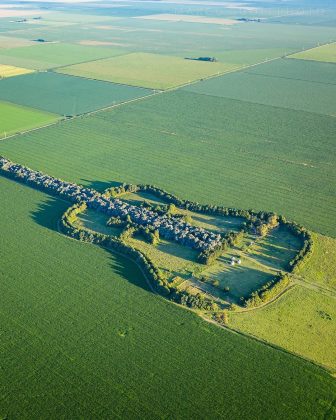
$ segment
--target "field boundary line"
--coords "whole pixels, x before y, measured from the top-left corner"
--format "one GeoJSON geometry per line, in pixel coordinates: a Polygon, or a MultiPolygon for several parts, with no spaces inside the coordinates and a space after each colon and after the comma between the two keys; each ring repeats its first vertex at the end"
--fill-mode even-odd
{"type": "MultiPolygon", "coordinates": [[[[313,50],[317,48],[334,44],[336,44],[336,41],[329,41],[325,43],[323,43],[321,44],[313,47],[305,48],[301,50],[297,50],[296,52],[292,53],[289,54],[284,57],[292,58],[291,57],[291,56],[297,54],[313,50]]],[[[311,61],[316,61],[314,60],[308,60],[311,61]]],[[[293,59],[298,59],[294,57],[293,59]]],[[[305,59],[300,59],[299,57],[300,60],[304,60],[305,59]]]]}

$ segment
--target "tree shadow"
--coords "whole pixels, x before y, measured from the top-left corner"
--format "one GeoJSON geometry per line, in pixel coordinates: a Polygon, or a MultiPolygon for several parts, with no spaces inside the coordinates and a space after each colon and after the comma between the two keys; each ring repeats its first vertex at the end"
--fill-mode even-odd
{"type": "Polygon", "coordinates": [[[120,186],[124,183],[116,181],[112,180],[108,182],[103,181],[91,180],[82,178],[80,183],[86,186],[86,187],[94,189],[101,193],[105,191],[108,188],[120,186]]]}
{"type": "MultiPolygon", "coordinates": [[[[71,202],[52,196],[46,196],[30,214],[35,223],[51,231],[58,232],[66,238],[70,238],[65,235],[59,232],[59,222],[63,214],[72,204],[71,202]]],[[[149,285],[144,275],[135,262],[123,255],[108,249],[100,247],[103,251],[107,253],[110,262],[110,266],[113,272],[121,276],[129,282],[149,292],[153,293],[152,289],[149,285]],[[135,275],[130,276],[130,272],[135,275]]],[[[99,247],[99,245],[91,244],[87,243],[88,246],[99,247]]],[[[80,243],[78,245],[83,244],[83,242],[72,239],[80,243]]]]}
{"type": "Polygon", "coordinates": [[[69,202],[52,196],[47,196],[45,200],[41,202],[36,209],[30,212],[32,219],[39,225],[51,230],[56,231],[58,230],[58,223],[62,216],[65,211],[72,205],[70,201],[69,202]]]}

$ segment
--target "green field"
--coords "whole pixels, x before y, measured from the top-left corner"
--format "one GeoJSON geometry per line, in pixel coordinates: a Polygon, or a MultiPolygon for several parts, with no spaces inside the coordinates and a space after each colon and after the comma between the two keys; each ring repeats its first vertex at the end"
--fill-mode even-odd
{"type": "Polygon", "coordinates": [[[336,334],[336,304],[335,297],[324,295],[297,285],[295,288],[289,291],[277,301],[263,308],[242,313],[230,313],[230,326],[284,348],[290,351],[303,356],[336,371],[336,349],[334,343],[334,338],[336,334]]]}
{"type": "Polygon", "coordinates": [[[140,53],[134,53],[121,56],[75,65],[58,69],[58,71],[67,74],[95,79],[108,81],[130,85],[156,89],[167,89],[209,76],[227,72],[239,68],[239,65],[208,62],[203,62],[192,60],[188,60],[178,57],[173,57],[154,54],[140,53]]]}
{"type": "Polygon", "coordinates": [[[294,81],[296,80],[300,81],[309,82],[325,85],[336,85],[335,66],[330,63],[323,63],[300,60],[291,60],[286,58],[286,59],[273,60],[260,66],[254,66],[244,71],[249,74],[269,77],[277,79],[277,78],[294,81]]]}
{"type": "Polygon", "coordinates": [[[240,297],[247,297],[254,291],[273,279],[277,272],[282,271],[287,271],[289,262],[300,249],[301,245],[297,238],[284,227],[273,229],[265,238],[256,238],[251,235],[247,235],[244,239],[241,244],[230,249],[221,256],[216,264],[211,265],[202,272],[202,275],[209,279],[211,283],[214,280],[218,282],[218,287],[222,292],[216,295],[222,298],[227,298],[237,304],[241,304],[240,297]],[[230,266],[230,261],[232,257],[241,260],[241,265],[230,266]],[[224,296],[222,291],[229,287],[229,290],[224,296]]]}
{"type": "Polygon", "coordinates": [[[0,315],[2,330],[1,346],[0,411],[2,417],[15,418],[105,417],[156,418],[164,415],[175,418],[184,413],[188,417],[197,417],[201,412],[210,417],[271,418],[269,417],[304,419],[308,411],[312,417],[320,418],[329,412],[336,388],[334,380],[323,370],[259,343],[208,324],[195,315],[172,304],[149,292],[140,272],[132,263],[120,257],[116,258],[100,248],[68,239],[55,231],[57,220],[69,204],[0,177],[0,200],[7,200],[0,221],[0,231],[2,301],[0,315]]]}
{"type": "Polygon", "coordinates": [[[336,236],[336,226],[330,222],[335,216],[335,196],[333,186],[336,182],[335,163],[333,155],[336,118],[299,111],[289,110],[211,96],[179,91],[162,94],[116,109],[62,124],[0,143],[0,153],[16,161],[55,176],[88,185],[102,184],[104,189],[111,185],[112,181],[153,184],[193,201],[243,208],[250,208],[276,211],[320,233],[336,236]]]}
{"type": "Polygon", "coordinates": [[[336,63],[336,43],[332,43],[304,51],[291,55],[290,58],[298,59],[303,60],[308,60],[324,62],[336,63]]]}
{"type": "Polygon", "coordinates": [[[46,112],[44,112],[34,109],[4,102],[0,102],[0,138],[3,138],[9,135],[23,131],[46,125],[55,121],[60,118],[60,116],[46,112]]]}
{"type": "Polygon", "coordinates": [[[25,47],[4,49],[0,51],[0,61],[4,64],[12,64],[12,59],[21,66],[39,70],[54,68],[70,64],[100,59],[101,58],[115,56],[123,53],[122,50],[114,48],[104,48],[58,43],[41,43],[41,44],[25,47]]]}
{"type": "Polygon", "coordinates": [[[14,48],[30,46],[34,45],[34,42],[31,41],[23,38],[18,38],[0,35],[0,55],[8,48],[14,48]]]}
{"type": "MultiPolygon", "coordinates": [[[[3,17],[10,5],[0,6],[0,155],[49,175],[100,190],[123,184],[151,184],[192,202],[280,214],[312,231],[313,254],[289,276],[290,284],[277,298],[254,309],[242,299],[289,269],[288,263],[304,245],[282,224],[263,237],[247,232],[210,265],[197,263],[199,251],[162,238],[155,246],[139,231],[121,240],[143,253],[159,269],[157,287],[163,293],[172,287],[172,294],[160,296],[146,278],[134,261],[100,246],[78,241],[60,233],[60,218],[72,204],[0,175],[0,420],[29,419],[132,419],[336,420],[336,268],[336,161],[335,156],[336,110],[336,46],[335,39],[336,9],[330,0],[248,0],[244,2],[190,1],[55,2],[42,0],[21,4],[14,0],[13,11],[29,9],[25,20],[15,16],[3,17]],[[157,21],[140,17],[160,14],[241,20],[232,26],[178,21],[157,21]],[[32,73],[3,78],[18,68],[29,69],[32,73]],[[212,301],[212,309],[199,309],[203,299],[212,301]],[[196,61],[197,57],[216,57],[216,62],[196,61]]],[[[242,230],[242,218],[216,216],[175,209],[191,223],[222,234],[242,230]]],[[[75,227],[119,237],[124,228],[107,226],[108,215],[89,209],[78,215],[75,227]]],[[[121,195],[121,199],[138,206],[148,200],[154,207],[164,203],[156,195],[140,192],[121,195]]]]}
{"type": "Polygon", "coordinates": [[[286,60],[286,69],[284,72],[284,64],[283,60],[278,60],[271,63],[262,64],[252,70],[248,69],[244,71],[233,73],[188,86],[184,88],[187,91],[205,95],[216,96],[238,100],[275,107],[279,107],[292,110],[299,110],[308,112],[335,116],[336,112],[336,105],[334,99],[336,95],[336,86],[335,82],[334,69],[323,64],[311,63],[299,63],[293,60],[286,60]],[[318,74],[319,83],[303,79],[308,72],[308,78],[311,77],[311,72],[318,74]],[[317,71],[316,64],[320,67],[317,71]],[[313,67],[313,71],[309,69],[313,67]],[[301,67],[304,69],[297,69],[301,67]]]}
{"type": "Polygon", "coordinates": [[[3,100],[63,115],[75,115],[92,111],[126,101],[145,96],[151,93],[150,90],[119,85],[100,81],[86,80],[82,78],[48,72],[36,73],[20,77],[13,84],[13,79],[0,80],[0,100],[3,100]]]}
{"type": "Polygon", "coordinates": [[[334,263],[336,259],[336,240],[332,238],[317,234],[313,234],[314,246],[313,254],[306,265],[298,271],[298,275],[304,278],[305,281],[332,289],[336,289],[336,269],[334,263]]]}

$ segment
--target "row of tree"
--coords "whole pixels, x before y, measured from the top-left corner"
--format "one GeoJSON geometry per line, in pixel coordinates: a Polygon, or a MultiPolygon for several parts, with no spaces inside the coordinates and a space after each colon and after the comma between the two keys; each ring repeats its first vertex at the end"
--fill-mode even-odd
{"type": "MultiPolygon", "coordinates": [[[[185,291],[180,291],[175,287],[170,286],[160,270],[155,265],[152,261],[141,252],[135,248],[126,243],[127,238],[135,234],[139,228],[128,224],[119,238],[106,235],[97,232],[93,232],[86,229],[78,224],[78,214],[85,211],[87,207],[85,203],[76,203],[63,214],[61,221],[62,230],[65,234],[81,241],[90,242],[123,254],[133,259],[140,267],[146,276],[151,282],[152,286],[161,294],[176,302],[189,307],[207,310],[215,310],[217,307],[213,300],[207,298],[200,294],[192,295],[185,291]]],[[[149,231],[156,237],[157,234],[149,231]]],[[[148,234],[145,231],[140,234],[148,234]]],[[[139,229],[142,231],[142,227],[139,229]]]]}
{"type": "Polygon", "coordinates": [[[291,280],[288,274],[279,273],[273,280],[267,283],[257,290],[251,293],[249,297],[241,299],[243,304],[246,308],[254,308],[266,303],[274,299],[290,285],[291,280]]]}

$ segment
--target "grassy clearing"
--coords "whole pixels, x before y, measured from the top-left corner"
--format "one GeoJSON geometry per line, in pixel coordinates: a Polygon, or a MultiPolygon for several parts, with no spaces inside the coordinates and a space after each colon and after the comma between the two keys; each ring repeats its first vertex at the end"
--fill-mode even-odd
{"type": "Polygon", "coordinates": [[[1,51],[0,60],[6,63],[6,57],[10,59],[14,58],[17,62],[22,63],[22,67],[32,68],[38,70],[48,69],[62,66],[70,64],[100,59],[101,58],[122,54],[122,50],[114,48],[103,48],[61,43],[44,43],[27,47],[8,49],[1,51]]]}
{"type": "Polygon", "coordinates": [[[55,231],[56,221],[68,205],[29,188],[0,178],[0,200],[7,203],[1,207],[0,230],[1,267],[0,272],[2,301],[0,315],[2,330],[1,346],[2,374],[0,378],[0,416],[15,418],[104,417],[153,418],[165,416],[175,418],[183,413],[190,418],[206,412],[209,417],[256,418],[286,418],[305,419],[307,413],[321,419],[329,409],[336,390],[335,382],[327,373],[307,363],[253,341],[208,324],[189,312],[181,309],[150,293],[138,269],[128,260],[117,258],[100,248],[68,239],[55,231]]]}
{"type": "MultiPolygon", "coordinates": [[[[241,71],[188,86],[184,88],[187,91],[207,95],[223,97],[276,107],[280,107],[293,110],[298,110],[327,115],[331,116],[335,116],[336,112],[335,98],[336,94],[336,85],[333,70],[328,66],[324,68],[324,64],[319,64],[320,69],[313,72],[318,75],[319,83],[304,79],[305,75],[298,72],[298,65],[296,61],[292,60],[286,60],[286,71],[283,76],[283,59],[278,61],[259,65],[252,70],[241,71]],[[331,77],[333,83],[329,83],[331,77]]],[[[308,68],[305,72],[310,78],[309,67],[316,68],[316,64],[305,63],[300,67],[304,66],[308,68]]]]}
{"type": "Polygon", "coordinates": [[[26,130],[49,124],[55,121],[60,118],[60,116],[30,108],[20,106],[4,102],[0,102],[0,138],[3,138],[9,135],[26,130]]]}
{"type": "Polygon", "coordinates": [[[246,297],[272,279],[278,271],[287,269],[288,262],[292,259],[300,247],[300,244],[296,237],[289,232],[287,228],[277,228],[272,231],[266,237],[257,239],[251,235],[247,235],[239,245],[230,249],[219,258],[218,262],[202,271],[201,276],[205,276],[210,283],[217,282],[217,287],[222,292],[218,295],[223,299],[227,298],[232,299],[239,305],[241,297],[246,297]],[[241,264],[229,265],[232,257],[241,260],[241,264]]]}
{"type": "Polygon", "coordinates": [[[269,306],[256,310],[243,313],[232,314],[230,317],[230,326],[258,337],[317,362],[325,365],[332,369],[336,370],[336,354],[334,342],[334,338],[336,334],[336,311],[335,298],[327,296],[299,286],[297,286],[285,294],[277,301],[269,306]]]}
{"type": "Polygon", "coordinates": [[[290,58],[298,59],[303,60],[309,60],[325,62],[336,63],[336,43],[332,43],[332,44],[323,45],[319,47],[297,53],[290,56],[290,58]]]}
{"type": "Polygon", "coordinates": [[[132,99],[148,95],[150,91],[138,88],[118,85],[99,81],[86,80],[81,78],[48,72],[22,76],[16,80],[8,79],[0,81],[0,99],[39,109],[64,115],[75,115],[96,110],[105,107],[132,99]]]}
{"type": "Polygon", "coordinates": [[[90,117],[62,123],[44,130],[1,142],[0,153],[13,160],[58,177],[88,185],[99,182],[108,187],[113,181],[133,183],[148,183],[157,185],[181,197],[204,203],[275,211],[301,223],[315,231],[332,236],[336,235],[336,226],[329,222],[335,218],[335,194],[332,186],[336,184],[334,149],[336,118],[215,97],[179,91],[156,96],[118,109],[100,113],[90,117]]]}
{"type": "Polygon", "coordinates": [[[81,227],[107,235],[115,236],[119,236],[122,231],[120,228],[110,227],[106,225],[109,217],[102,213],[100,213],[91,209],[87,209],[84,213],[80,213],[78,216],[79,221],[78,222],[81,227]]]}
{"type": "Polygon", "coordinates": [[[33,72],[33,70],[26,69],[13,66],[5,65],[0,64],[0,79],[4,78],[17,76],[19,75],[28,74],[33,72]]]}
{"type": "Polygon", "coordinates": [[[60,72],[77,76],[120,83],[130,85],[156,89],[167,89],[196,80],[213,75],[233,70],[240,67],[234,64],[203,62],[188,60],[178,57],[172,57],[155,54],[139,53],[126,54],[127,55],[70,66],[57,70],[60,72]]]}
{"type": "Polygon", "coordinates": [[[141,237],[136,237],[126,240],[130,245],[138,249],[151,259],[155,265],[165,272],[169,278],[173,278],[175,276],[186,277],[184,278],[190,277],[194,270],[197,270],[201,265],[196,263],[198,252],[192,249],[170,241],[163,240],[156,246],[151,245],[142,240],[141,237]]]}
{"type": "Polygon", "coordinates": [[[331,289],[336,289],[336,270],[335,266],[336,254],[336,240],[332,238],[317,234],[313,234],[314,246],[313,254],[306,265],[298,271],[298,275],[311,283],[325,286],[331,289]]]}
{"type": "MultiPolygon", "coordinates": [[[[206,266],[197,262],[199,252],[171,241],[161,239],[159,244],[155,246],[147,243],[141,235],[136,235],[125,240],[128,244],[144,253],[156,266],[166,273],[167,279],[172,281],[176,276],[185,280],[185,285],[198,288],[218,298],[223,302],[227,301],[241,304],[241,298],[246,297],[272,279],[280,271],[286,271],[289,263],[301,247],[300,241],[285,227],[274,228],[265,238],[257,238],[252,235],[246,235],[239,244],[226,252],[212,265],[206,266]],[[241,264],[230,265],[231,257],[241,260],[241,264]]],[[[105,234],[118,235],[123,231],[119,228],[112,228],[105,226],[108,218],[104,215],[88,210],[80,218],[80,223],[89,229],[105,234]]],[[[146,193],[124,194],[122,198],[131,198],[125,201],[138,205],[143,198],[152,199],[152,203],[157,203],[153,195],[146,193]]],[[[211,217],[207,216],[210,220],[205,221],[201,217],[199,224],[216,231],[227,231],[227,226],[234,217],[229,217],[224,229],[218,228],[223,225],[217,221],[213,222],[211,217]]],[[[199,214],[190,212],[183,212],[194,218],[199,214]]],[[[219,218],[225,221],[226,217],[219,218]]]]}

